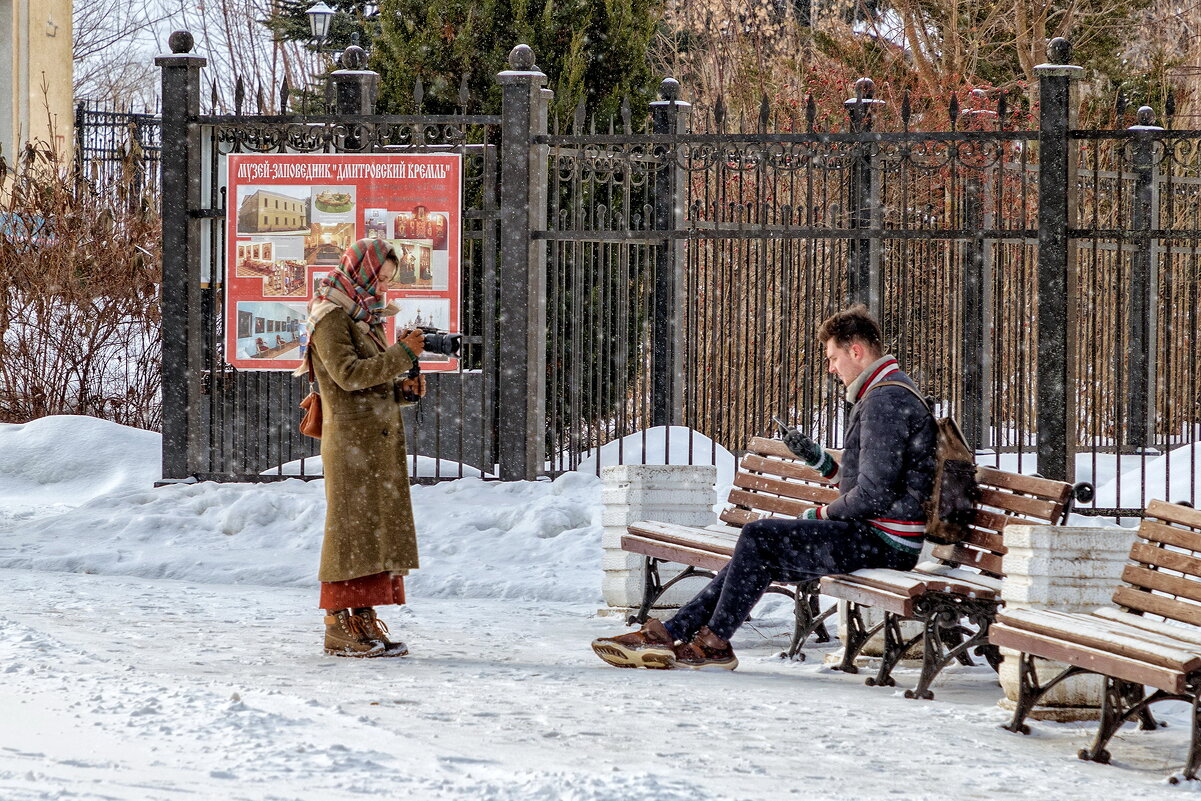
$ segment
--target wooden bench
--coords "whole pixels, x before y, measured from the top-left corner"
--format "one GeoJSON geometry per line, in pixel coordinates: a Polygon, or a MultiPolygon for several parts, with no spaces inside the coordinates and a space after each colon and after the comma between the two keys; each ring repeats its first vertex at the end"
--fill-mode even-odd
{"type": "Polygon", "coordinates": [[[922,670],[916,686],[904,693],[907,698],[934,698],[929,686],[945,667],[955,661],[972,665],[971,652],[982,655],[995,670],[1001,664],[998,650],[989,645],[988,632],[1000,605],[1004,528],[1011,523],[1062,524],[1068,515],[1075,488],[1066,483],[979,466],[976,473],[981,492],[968,538],[956,545],[938,545],[931,551],[935,561],[923,563],[911,571],[875,569],[822,578],[820,593],[847,602],[843,659],[836,669],[856,673],[855,660],[871,637],[883,630],[884,640],[882,660],[876,675],[865,680],[868,685],[895,686],[892,671],[906,652],[922,641],[922,670]],[[864,623],[862,608],[871,606],[883,612],[883,621],[869,629],[864,623]],[[922,624],[919,633],[907,638],[902,633],[901,622],[914,619],[922,624]]]}
{"type": "MultiPolygon", "coordinates": [[[[757,437],[752,439],[740,465],[726,503],[731,505],[720,513],[720,523],[701,528],[648,521],[631,523],[622,539],[623,550],[645,556],[645,584],[641,608],[629,618],[628,624],[643,623],[648,619],[651,609],[664,593],[678,582],[691,577],[711,578],[731,559],[742,526],[751,521],[772,516],[791,518],[799,517],[808,508],[827,504],[838,497],[838,492],[815,471],[801,462],[778,440],[757,437]],[[661,580],[659,566],[665,562],[685,565],[684,570],[666,582],[661,580]]],[[[823,623],[830,612],[822,613],[818,605],[818,581],[814,580],[795,585],[773,584],[767,591],[786,595],[794,600],[794,629],[791,643],[784,655],[804,658],[799,649],[811,634],[819,643],[831,639],[823,623]]]]}
{"type": "Polygon", "coordinates": [[[1115,608],[1104,607],[1087,614],[1071,614],[1047,610],[1015,609],[1002,611],[988,634],[993,646],[1018,650],[1020,689],[1014,716],[1008,730],[1029,734],[1025,719],[1045,693],[1068,677],[1085,672],[1104,676],[1103,702],[1100,723],[1092,747],[1079,751],[1079,758],[1107,764],[1111,756],[1106,747],[1112,736],[1126,723],[1138,718],[1143,729],[1156,727],[1148,707],[1161,700],[1179,700],[1192,704],[1192,734],[1184,772],[1185,779],[1196,780],[1201,757],[1201,510],[1154,500],[1147,508],[1119,584],[1112,597],[1115,608]],[[1035,656],[1069,665],[1046,684],[1036,674],[1035,656]]]}

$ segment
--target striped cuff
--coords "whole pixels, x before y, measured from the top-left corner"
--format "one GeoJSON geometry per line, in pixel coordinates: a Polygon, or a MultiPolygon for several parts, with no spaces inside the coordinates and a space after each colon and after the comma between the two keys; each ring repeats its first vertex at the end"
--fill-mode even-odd
{"type": "Polygon", "coordinates": [[[418,358],[408,346],[401,340],[397,340],[397,344],[399,344],[411,360],[413,365],[416,365],[418,362],[418,358]]]}
{"type": "Polygon", "coordinates": [[[803,519],[812,520],[822,520],[827,519],[824,514],[825,506],[813,507],[805,510],[803,514],[803,519]]]}
{"type": "Polygon", "coordinates": [[[823,451],[821,460],[817,464],[811,466],[824,478],[828,480],[832,480],[838,475],[840,468],[839,464],[835,461],[829,452],[823,451]]]}

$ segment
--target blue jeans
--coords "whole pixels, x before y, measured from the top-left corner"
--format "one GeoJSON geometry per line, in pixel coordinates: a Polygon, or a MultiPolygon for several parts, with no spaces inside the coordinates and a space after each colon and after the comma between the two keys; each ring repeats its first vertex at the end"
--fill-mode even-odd
{"type": "Polygon", "coordinates": [[[751,522],[743,527],[732,558],[700,593],[676,612],[664,625],[676,640],[689,640],[705,625],[720,638],[728,640],[743,623],[772,582],[799,582],[866,568],[913,569],[918,555],[904,553],[886,544],[870,525],[857,521],[786,519],[773,518],[751,522]]]}

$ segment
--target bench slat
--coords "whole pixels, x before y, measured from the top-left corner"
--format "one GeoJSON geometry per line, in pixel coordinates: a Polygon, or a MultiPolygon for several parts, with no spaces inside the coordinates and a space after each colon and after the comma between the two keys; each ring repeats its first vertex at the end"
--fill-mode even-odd
{"type": "Polygon", "coordinates": [[[1170,595],[1195,601],[1201,601],[1201,581],[1182,577],[1174,576],[1134,565],[1128,565],[1123,569],[1122,580],[1135,587],[1156,590],[1170,595]]]}
{"type": "Polygon", "coordinates": [[[622,536],[622,550],[668,561],[714,571],[720,570],[730,560],[710,552],[664,543],[660,541],[628,534],[622,536]]]}
{"type": "Polygon", "coordinates": [[[757,490],[791,498],[806,501],[812,504],[827,504],[838,498],[838,491],[828,485],[824,486],[787,481],[739,472],[735,477],[735,486],[749,490],[757,490]]]}
{"type": "Polygon", "coordinates": [[[1147,541],[1169,545],[1196,552],[1201,552],[1201,534],[1163,523],[1148,520],[1144,520],[1138,530],[1137,536],[1147,541]]]}
{"type": "Polygon", "coordinates": [[[1191,556],[1159,547],[1136,541],[1132,546],[1130,554],[1130,560],[1151,566],[1156,566],[1196,576],[1201,576],[1201,558],[1191,556]]]}
{"type": "Polygon", "coordinates": [[[858,570],[849,574],[838,575],[839,582],[849,584],[869,586],[912,598],[925,592],[927,576],[911,572],[888,569],[872,568],[858,570]]]}
{"type": "Polygon", "coordinates": [[[740,527],[716,523],[705,526],[703,530],[719,533],[726,533],[736,538],[741,532],[741,527],[740,527]]]}
{"type": "Polygon", "coordinates": [[[1017,608],[998,612],[997,621],[1013,627],[1038,633],[1161,666],[1175,671],[1190,672],[1201,666],[1201,654],[1190,651],[1185,644],[1144,631],[1085,614],[1073,614],[1055,611],[1017,608]]]}
{"type": "Polygon", "coordinates": [[[938,577],[944,577],[951,580],[979,585],[990,590],[995,594],[999,594],[1001,590],[1002,579],[993,576],[989,576],[966,568],[952,567],[936,562],[926,562],[917,566],[914,571],[938,577]]]}
{"type": "Polygon", "coordinates": [[[798,517],[803,514],[806,509],[813,508],[817,504],[735,489],[731,489],[727,502],[751,509],[771,512],[798,517]]]}
{"type": "Polygon", "coordinates": [[[1115,604],[1132,610],[1144,612],[1185,623],[1201,626],[1201,606],[1170,598],[1153,594],[1127,586],[1119,586],[1115,591],[1112,599],[1115,604]]]}
{"type": "Polygon", "coordinates": [[[1003,575],[1002,561],[1001,557],[988,551],[978,550],[960,545],[942,545],[934,548],[932,552],[932,556],[947,562],[976,568],[988,573],[999,576],[1003,575]]]}
{"type": "Polygon", "coordinates": [[[728,557],[732,556],[736,543],[735,537],[690,527],[646,521],[632,524],[627,529],[629,533],[642,538],[695,549],[708,551],[728,557]]]}
{"type": "Polygon", "coordinates": [[[754,453],[761,455],[771,456],[796,462],[797,458],[781,440],[761,437],[753,437],[751,440],[747,450],[754,453]]]}
{"type": "Polygon", "coordinates": [[[746,454],[740,462],[740,469],[753,472],[766,473],[787,478],[792,478],[817,483],[827,487],[831,485],[817,471],[798,461],[789,461],[761,456],[757,454],[746,454]]]}
{"type": "Polygon", "coordinates": [[[1017,518],[1000,514],[983,509],[977,508],[974,512],[972,527],[993,532],[1001,533],[1009,523],[1017,518]]]}
{"type": "Polygon", "coordinates": [[[1070,495],[1071,486],[1063,482],[1000,470],[996,468],[985,466],[977,466],[977,483],[985,486],[1024,493],[1057,503],[1063,504],[1070,495]]]}
{"type": "Polygon", "coordinates": [[[1154,620],[1144,616],[1122,611],[1111,607],[1102,607],[1093,611],[1093,615],[1135,628],[1140,628],[1144,630],[1189,643],[1192,647],[1201,649],[1201,629],[1193,626],[1179,625],[1163,621],[1154,620]]]}
{"type": "Polygon", "coordinates": [[[1194,509],[1176,504],[1169,503],[1161,500],[1152,500],[1148,505],[1145,513],[1145,517],[1150,517],[1194,528],[1201,528],[1201,510],[1194,509]]]}
{"type": "Polygon", "coordinates": [[[984,600],[996,600],[1000,593],[999,589],[980,582],[949,575],[944,577],[940,576],[932,576],[927,582],[927,591],[932,592],[937,592],[984,600]]]}
{"type": "Polygon", "coordinates": [[[1019,495],[1008,492],[986,487],[981,487],[979,500],[981,504],[1046,522],[1052,522],[1058,519],[1059,513],[1059,504],[1034,497],[1019,495]]]}
{"type": "Polygon", "coordinates": [[[719,520],[729,523],[734,526],[739,527],[743,526],[748,523],[768,516],[768,515],[735,508],[728,508],[722,510],[719,516],[719,520]]]}
{"type": "Polygon", "coordinates": [[[1002,623],[994,623],[989,630],[989,639],[992,644],[1079,667],[1132,682],[1147,684],[1172,693],[1181,693],[1184,689],[1184,676],[1180,672],[1167,669],[1160,666],[1124,657],[1101,650],[1067,642],[1025,630],[1013,628],[1002,623]]]}
{"type": "MultiPolygon", "coordinates": [[[[968,536],[958,544],[967,547],[971,547],[979,550],[986,551],[1000,555],[1004,555],[1007,551],[1003,543],[1003,535],[999,533],[970,527],[968,536]]],[[[951,547],[949,546],[935,546],[939,547],[951,547]]]]}
{"type": "Polygon", "coordinates": [[[875,586],[904,595],[915,597],[926,592],[941,592],[975,598],[991,599],[996,597],[999,589],[974,579],[984,578],[978,574],[959,571],[943,574],[931,573],[919,570],[905,571],[886,569],[865,569],[839,577],[852,583],[863,583],[875,586]]]}
{"type": "Polygon", "coordinates": [[[913,602],[911,598],[866,585],[840,581],[839,576],[828,576],[821,579],[821,594],[881,609],[907,618],[913,616],[913,602]]]}

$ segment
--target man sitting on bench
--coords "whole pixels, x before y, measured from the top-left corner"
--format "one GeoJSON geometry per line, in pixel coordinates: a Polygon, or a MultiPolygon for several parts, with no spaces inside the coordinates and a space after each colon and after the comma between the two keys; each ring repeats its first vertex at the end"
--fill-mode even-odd
{"type": "Polygon", "coordinates": [[[800,582],[866,568],[912,569],[916,565],[925,529],[925,504],[932,490],[935,462],[936,427],[932,414],[915,394],[900,386],[877,386],[885,381],[914,385],[892,356],[884,355],[880,327],[863,305],[856,305],[824,320],[817,335],[825,347],[828,370],[842,379],[851,408],[841,464],[797,428],[786,432],[784,442],[794,454],[839,487],[839,498],[827,506],[808,509],[801,519],[765,518],[743,525],[731,560],[696,597],[680,608],[670,620],[649,619],[640,631],[595,640],[591,647],[607,663],[621,667],[672,668],[737,667],[737,660],[729,641],[772,582],[800,582]]]}

